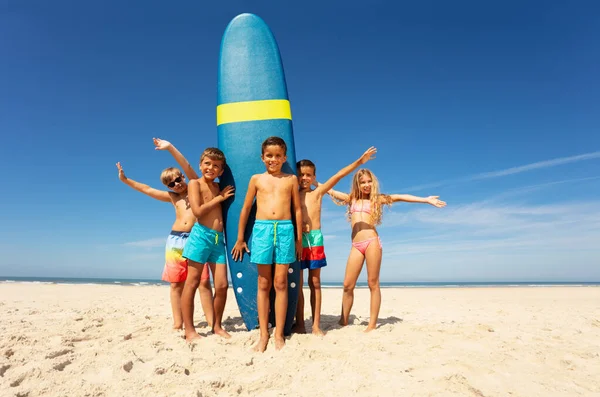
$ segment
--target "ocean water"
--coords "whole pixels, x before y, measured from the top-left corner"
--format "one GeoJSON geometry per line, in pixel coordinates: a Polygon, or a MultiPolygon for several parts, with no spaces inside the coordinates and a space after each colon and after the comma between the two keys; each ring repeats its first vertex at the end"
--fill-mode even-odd
{"type": "MultiPolygon", "coordinates": [[[[439,281],[441,282],[380,282],[382,288],[449,288],[514,287],[557,287],[561,286],[580,287],[600,286],[600,282],[576,281],[520,281],[490,282],[486,281],[476,282],[472,281],[466,282],[451,281],[447,282],[439,281]]],[[[102,278],[75,278],[41,277],[20,277],[0,276],[0,284],[11,283],[57,284],[117,285],[126,286],[155,286],[159,285],[166,286],[170,284],[160,280],[144,279],[124,279],[102,278]]],[[[342,288],[342,282],[334,282],[322,281],[322,288],[342,288]]],[[[360,282],[356,284],[358,288],[367,288],[367,282],[360,282]]]]}

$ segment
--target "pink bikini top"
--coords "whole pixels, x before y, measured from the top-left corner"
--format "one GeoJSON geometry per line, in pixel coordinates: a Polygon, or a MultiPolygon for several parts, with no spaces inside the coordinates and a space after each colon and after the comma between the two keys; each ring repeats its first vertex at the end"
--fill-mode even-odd
{"type": "Polygon", "coordinates": [[[361,212],[369,214],[371,214],[371,202],[367,200],[361,200],[361,204],[358,204],[358,201],[354,201],[351,206],[350,210],[350,214],[352,214],[356,212],[361,212]]]}

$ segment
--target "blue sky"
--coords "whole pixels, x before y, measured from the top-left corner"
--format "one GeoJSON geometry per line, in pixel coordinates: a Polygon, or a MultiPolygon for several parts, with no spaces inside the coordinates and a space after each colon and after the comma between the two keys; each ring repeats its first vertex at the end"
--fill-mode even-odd
{"type": "MultiPolygon", "coordinates": [[[[0,163],[6,178],[0,198],[0,276],[159,278],[162,270],[164,242],[174,218],[172,207],[139,194],[118,181],[115,163],[120,160],[128,177],[160,188],[160,170],[175,163],[167,153],[153,150],[152,136],[172,141],[194,165],[204,147],[216,145],[216,76],[220,40],[227,23],[240,12],[254,12],[263,18],[273,31],[282,52],[294,120],[297,158],[309,158],[317,163],[319,180],[325,179],[373,145],[379,148],[377,159],[368,164],[380,180],[383,192],[441,196],[449,205],[443,209],[414,204],[398,204],[386,213],[380,231],[384,247],[382,281],[493,280],[600,280],[600,112],[600,87],[596,65],[600,64],[600,5],[593,1],[461,2],[277,2],[255,1],[202,2],[112,1],[95,2],[18,0],[0,4],[0,129],[2,136],[0,163]]],[[[329,267],[323,272],[323,280],[341,281],[350,245],[350,229],[343,210],[325,199],[323,213],[329,267]]],[[[335,189],[347,191],[351,179],[345,177],[335,189]]]]}

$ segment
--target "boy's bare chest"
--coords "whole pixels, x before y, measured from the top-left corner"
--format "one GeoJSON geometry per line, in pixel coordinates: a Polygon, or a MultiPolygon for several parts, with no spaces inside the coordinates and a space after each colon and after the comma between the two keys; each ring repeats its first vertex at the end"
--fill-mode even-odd
{"type": "Polygon", "coordinates": [[[177,211],[181,211],[183,212],[187,211],[191,211],[191,206],[187,194],[186,196],[182,196],[175,199],[174,204],[177,211]]]}
{"type": "Polygon", "coordinates": [[[284,180],[279,180],[277,181],[261,181],[257,186],[257,192],[260,194],[269,195],[273,195],[277,196],[290,194],[291,185],[284,180]]]}
{"type": "Polygon", "coordinates": [[[319,197],[316,193],[312,192],[301,192],[300,195],[300,202],[302,207],[310,210],[311,209],[316,208],[320,206],[320,202],[319,197]]]}
{"type": "Polygon", "coordinates": [[[214,186],[205,185],[201,185],[200,192],[202,196],[203,202],[205,203],[211,200],[219,194],[219,190],[218,187],[214,186]]]}

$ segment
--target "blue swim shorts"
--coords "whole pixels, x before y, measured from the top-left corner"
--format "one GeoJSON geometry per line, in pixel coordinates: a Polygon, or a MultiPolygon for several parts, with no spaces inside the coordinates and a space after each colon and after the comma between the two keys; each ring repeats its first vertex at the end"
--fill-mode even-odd
{"type": "Polygon", "coordinates": [[[250,248],[250,262],[257,264],[290,264],[296,262],[295,243],[295,236],[294,227],[291,220],[283,220],[279,221],[273,220],[256,220],[253,228],[250,248]]]}
{"type": "Polygon", "coordinates": [[[186,242],[182,256],[190,260],[201,264],[205,263],[226,264],[226,253],[223,233],[215,231],[197,223],[195,223],[186,242]]]}

